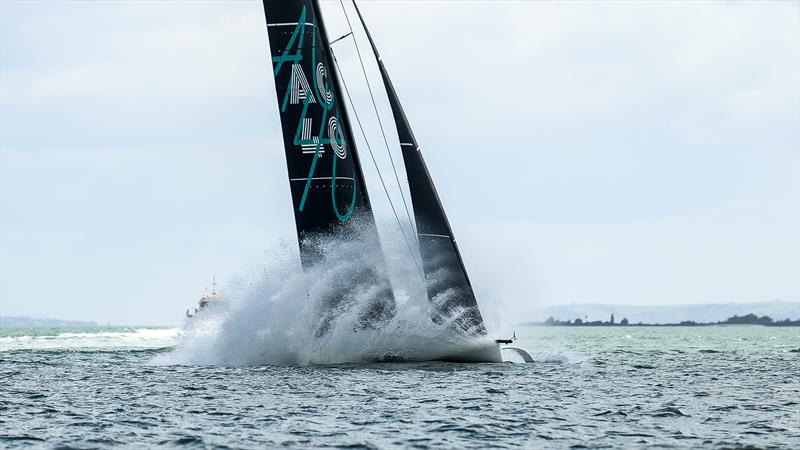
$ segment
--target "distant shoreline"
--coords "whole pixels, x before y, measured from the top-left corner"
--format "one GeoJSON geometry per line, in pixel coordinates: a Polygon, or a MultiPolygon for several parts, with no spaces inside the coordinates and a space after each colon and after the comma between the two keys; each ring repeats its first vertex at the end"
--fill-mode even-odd
{"type": "Polygon", "coordinates": [[[94,322],[90,321],[66,320],[47,318],[33,318],[25,316],[0,316],[0,328],[7,328],[34,327],[52,327],[56,328],[65,327],[96,327],[101,326],[94,322]]]}
{"type": "Polygon", "coordinates": [[[547,327],[551,326],[558,327],[618,327],[622,328],[639,327],[699,327],[722,326],[749,325],[757,325],[771,327],[796,327],[800,326],[800,321],[794,321],[787,324],[782,323],[764,324],[742,324],[744,323],[732,324],[715,322],[707,323],[666,323],[662,324],[658,323],[637,323],[621,324],[617,323],[613,324],[606,323],[600,324],[570,324],[564,323],[552,324],[548,324],[544,322],[527,322],[522,325],[529,326],[538,326],[547,327]]]}
{"type": "Polygon", "coordinates": [[[609,321],[588,321],[578,318],[573,321],[571,320],[564,321],[551,317],[543,322],[528,322],[524,325],[533,326],[555,326],[578,327],[669,327],[686,326],[690,327],[738,325],[757,325],[775,327],[800,327],[800,319],[796,320],[787,319],[776,321],[767,316],[763,316],[759,317],[752,313],[744,316],[733,315],[724,321],[712,322],[697,322],[690,320],[677,323],[630,323],[625,317],[617,323],[612,313],[609,321]]]}

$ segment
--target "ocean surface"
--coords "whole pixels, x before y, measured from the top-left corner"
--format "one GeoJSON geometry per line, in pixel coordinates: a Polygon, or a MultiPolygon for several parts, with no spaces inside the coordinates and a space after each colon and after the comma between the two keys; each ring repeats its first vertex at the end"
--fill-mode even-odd
{"type": "Polygon", "coordinates": [[[537,362],[490,364],[406,363],[288,366],[266,365],[226,366],[171,363],[169,357],[180,340],[178,328],[3,328],[0,332],[0,448],[154,448],[528,448],[800,448],[800,329],[751,326],[713,326],[709,327],[614,328],[517,327],[518,345],[532,352],[537,362]]]}

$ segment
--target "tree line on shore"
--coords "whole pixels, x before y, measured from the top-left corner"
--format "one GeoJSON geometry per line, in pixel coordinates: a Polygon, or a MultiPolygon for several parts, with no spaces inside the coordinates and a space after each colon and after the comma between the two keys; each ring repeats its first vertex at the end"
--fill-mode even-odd
{"type": "Polygon", "coordinates": [[[735,315],[723,321],[713,322],[697,322],[692,320],[682,321],[678,323],[630,323],[626,317],[617,323],[613,313],[608,321],[591,321],[579,318],[572,320],[562,321],[551,316],[543,322],[531,322],[530,325],[563,326],[697,326],[720,325],[738,325],[742,324],[753,325],[776,326],[800,326],[800,319],[796,320],[792,320],[788,318],[776,321],[765,315],[760,317],[752,313],[742,316],[735,315]]]}

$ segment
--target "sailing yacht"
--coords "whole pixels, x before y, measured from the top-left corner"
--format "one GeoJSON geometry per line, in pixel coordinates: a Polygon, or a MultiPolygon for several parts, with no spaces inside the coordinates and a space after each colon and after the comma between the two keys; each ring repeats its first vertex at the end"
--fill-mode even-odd
{"type": "MultiPolygon", "coordinates": [[[[320,251],[309,237],[320,234],[345,239],[348,234],[339,232],[356,220],[362,237],[380,249],[378,234],[335,59],[317,0],[263,0],[289,179],[302,265],[308,268],[320,260],[320,251]]],[[[410,241],[417,250],[429,300],[432,306],[432,321],[443,326],[447,333],[457,333],[467,338],[462,348],[437,356],[437,360],[469,362],[502,362],[500,344],[511,341],[489,339],[474,292],[452,230],[419,146],[388,72],[358,6],[352,1],[377,63],[392,111],[407,177],[414,218],[414,237],[410,241]]],[[[397,307],[390,282],[382,275],[385,262],[379,261],[364,276],[377,292],[371,304],[360,313],[362,327],[379,329],[382,323],[394,316],[397,307]]],[[[334,316],[325,316],[315,333],[324,336],[334,316]]],[[[337,299],[331,299],[327,310],[336,311],[337,299]]]]}

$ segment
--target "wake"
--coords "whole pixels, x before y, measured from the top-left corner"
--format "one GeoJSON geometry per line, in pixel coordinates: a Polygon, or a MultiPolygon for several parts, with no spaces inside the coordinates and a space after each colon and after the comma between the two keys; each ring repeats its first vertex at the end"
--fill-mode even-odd
{"type": "Polygon", "coordinates": [[[107,350],[111,351],[146,350],[154,350],[172,347],[179,332],[174,328],[120,327],[88,327],[84,329],[72,330],[68,329],[49,332],[31,332],[32,334],[0,337],[0,352],[28,350],[43,351],[58,351],[62,350],[79,351],[94,351],[107,350]]]}

